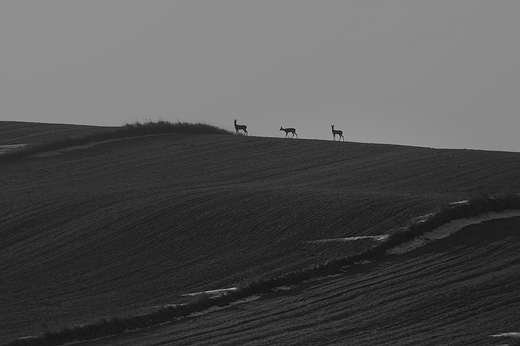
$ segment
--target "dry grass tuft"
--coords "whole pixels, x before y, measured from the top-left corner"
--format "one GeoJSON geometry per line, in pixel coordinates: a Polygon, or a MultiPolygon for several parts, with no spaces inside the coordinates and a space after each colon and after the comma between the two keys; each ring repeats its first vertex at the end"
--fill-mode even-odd
{"type": "Polygon", "coordinates": [[[188,134],[209,134],[230,135],[234,133],[214,126],[201,123],[193,123],[181,122],[173,123],[165,121],[151,122],[152,121],[142,124],[138,122],[111,129],[106,129],[90,132],[85,135],[59,138],[53,140],[30,145],[18,148],[0,155],[0,161],[3,161],[49,151],[64,149],[72,146],[85,145],[91,143],[114,139],[120,139],[157,134],[177,133],[188,134]]]}

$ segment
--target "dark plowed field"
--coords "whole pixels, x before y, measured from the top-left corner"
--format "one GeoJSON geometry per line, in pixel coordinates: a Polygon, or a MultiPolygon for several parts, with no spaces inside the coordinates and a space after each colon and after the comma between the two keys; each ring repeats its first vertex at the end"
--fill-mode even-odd
{"type": "Polygon", "coordinates": [[[62,124],[33,123],[10,121],[2,121],[0,124],[0,145],[25,144],[34,144],[51,139],[64,138],[85,134],[91,132],[96,132],[105,129],[109,129],[112,127],[104,127],[62,124]]]}
{"type": "MultiPolygon", "coordinates": [[[[409,219],[435,210],[440,204],[464,199],[475,192],[490,193],[520,189],[520,153],[435,149],[358,143],[217,135],[192,135],[172,134],[115,141],[46,157],[30,157],[0,162],[0,345],[20,336],[40,334],[44,322],[51,330],[160,305],[188,301],[182,294],[234,286],[252,279],[266,277],[360,252],[374,245],[372,240],[343,243],[310,243],[314,240],[353,236],[386,234],[407,224],[409,219]]],[[[519,252],[520,222],[518,218],[475,225],[456,235],[405,255],[387,257],[380,261],[346,271],[345,275],[309,282],[288,291],[266,295],[257,300],[168,325],[97,341],[90,344],[182,345],[193,344],[278,344],[437,345],[498,344],[488,335],[519,330],[520,256],[519,252]]],[[[39,138],[53,134],[42,129],[39,138]]],[[[7,128],[0,123],[1,134],[7,128]]]]}

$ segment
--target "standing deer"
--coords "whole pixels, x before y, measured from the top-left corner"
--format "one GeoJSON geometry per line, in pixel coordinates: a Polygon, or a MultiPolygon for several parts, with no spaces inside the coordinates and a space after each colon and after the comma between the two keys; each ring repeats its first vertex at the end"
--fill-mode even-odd
{"type": "Polygon", "coordinates": [[[236,134],[238,134],[240,129],[241,130],[244,132],[244,135],[248,135],[247,126],[245,125],[241,125],[237,124],[237,119],[234,119],[234,126],[236,130],[236,134]]]}
{"type": "Polygon", "coordinates": [[[294,128],[285,128],[281,127],[279,131],[285,131],[286,135],[286,137],[288,137],[288,133],[292,133],[292,137],[290,138],[292,138],[296,135],[297,139],[298,137],[298,136],[296,132],[296,129],[294,128]]]}
{"type": "Polygon", "coordinates": [[[339,130],[335,130],[334,127],[334,125],[331,125],[332,128],[333,140],[335,140],[335,136],[338,135],[339,135],[338,141],[339,139],[340,141],[342,137],[344,142],[344,140],[343,131],[339,130]]]}

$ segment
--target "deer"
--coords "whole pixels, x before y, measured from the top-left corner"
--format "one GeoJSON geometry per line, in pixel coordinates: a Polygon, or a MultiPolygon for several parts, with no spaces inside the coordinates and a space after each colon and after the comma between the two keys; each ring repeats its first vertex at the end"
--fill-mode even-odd
{"type": "Polygon", "coordinates": [[[241,125],[237,124],[237,119],[234,119],[234,126],[236,130],[236,134],[238,134],[240,129],[241,130],[242,130],[244,134],[244,135],[248,135],[247,126],[245,125],[241,125]]]}
{"type": "Polygon", "coordinates": [[[292,137],[290,138],[292,138],[296,135],[297,139],[298,137],[298,136],[296,132],[296,129],[294,128],[285,128],[281,127],[279,131],[284,131],[286,133],[286,137],[288,137],[288,133],[292,133],[292,137]]]}
{"type": "Polygon", "coordinates": [[[344,142],[344,140],[343,131],[339,130],[335,130],[334,127],[336,125],[331,125],[333,137],[333,141],[334,141],[337,134],[339,136],[338,140],[341,140],[342,137],[344,142]]]}

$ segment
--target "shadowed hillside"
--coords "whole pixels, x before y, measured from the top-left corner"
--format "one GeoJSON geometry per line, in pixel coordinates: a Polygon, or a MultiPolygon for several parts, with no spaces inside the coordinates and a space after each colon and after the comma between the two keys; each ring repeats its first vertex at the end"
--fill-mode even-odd
{"type": "MultiPolygon", "coordinates": [[[[16,337],[41,333],[43,322],[51,329],[159,305],[186,301],[185,293],[235,286],[253,278],[267,277],[360,252],[374,245],[373,239],[344,243],[312,243],[321,239],[385,234],[405,225],[412,218],[435,210],[440,204],[460,200],[475,192],[490,193],[520,189],[520,153],[435,149],[359,143],[216,135],[166,134],[120,140],[43,157],[33,156],[0,163],[0,266],[2,299],[0,303],[0,344],[16,337]]],[[[339,295],[350,290],[341,284],[331,286],[321,293],[314,288],[309,294],[339,295]]],[[[334,306],[340,302],[327,301],[326,313],[342,320],[334,306]]],[[[396,274],[398,267],[387,261],[383,267],[396,274]]],[[[376,281],[367,281],[367,287],[380,285],[376,281]]],[[[308,306],[320,306],[317,297],[308,306]]],[[[298,306],[298,295],[289,299],[298,306]]],[[[17,133],[5,138],[24,138],[17,133]]],[[[332,328],[324,319],[323,328],[332,328]]],[[[241,344],[238,340],[225,342],[241,344]]]]}
{"type": "Polygon", "coordinates": [[[19,144],[32,144],[58,138],[71,137],[85,134],[92,131],[99,131],[113,129],[113,127],[105,127],[80,125],[58,124],[36,123],[9,121],[2,121],[0,124],[0,145],[19,144]]]}

